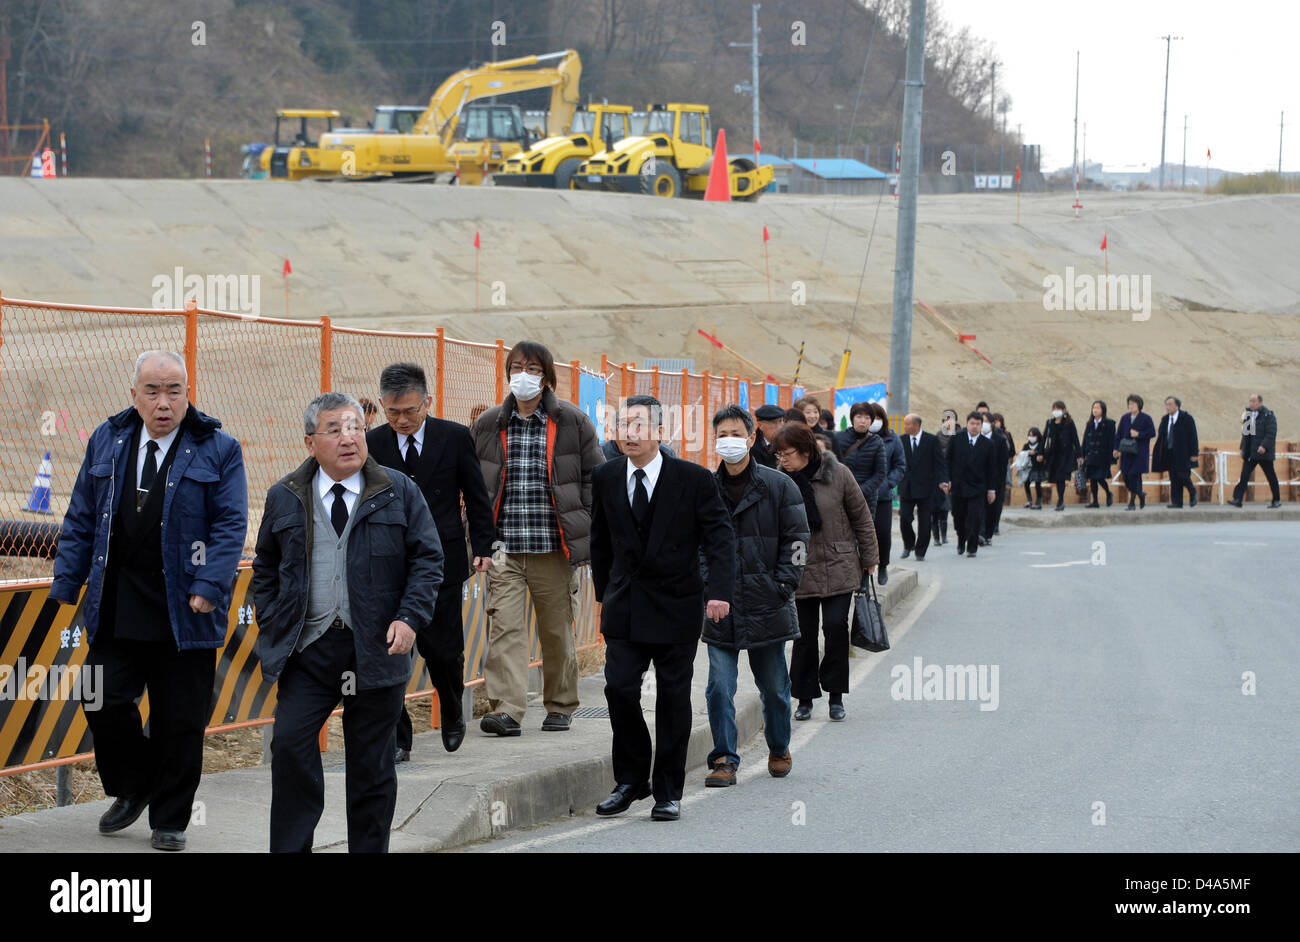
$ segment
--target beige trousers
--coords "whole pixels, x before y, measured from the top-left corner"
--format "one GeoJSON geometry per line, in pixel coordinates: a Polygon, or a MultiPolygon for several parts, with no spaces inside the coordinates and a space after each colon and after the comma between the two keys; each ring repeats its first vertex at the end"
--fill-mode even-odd
{"type": "Polygon", "coordinates": [[[484,667],[485,691],[492,712],[503,712],[522,725],[526,708],[529,647],[527,615],[530,594],[535,613],[542,659],[544,705],[547,712],[572,714],[578,706],[578,673],[573,624],[578,608],[579,580],[562,550],[553,552],[506,555],[502,565],[495,564],[486,574],[486,611],[489,621],[488,645],[484,667]]]}

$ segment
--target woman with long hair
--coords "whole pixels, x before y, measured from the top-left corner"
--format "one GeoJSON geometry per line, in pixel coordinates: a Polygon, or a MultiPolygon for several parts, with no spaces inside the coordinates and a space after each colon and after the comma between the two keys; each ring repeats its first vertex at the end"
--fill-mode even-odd
{"type": "Polygon", "coordinates": [[[1109,484],[1116,432],[1116,422],[1108,417],[1105,401],[1097,400],[1092,403],[1090,420],[1084,427],[1081,449],[1081,459],[1091,493],[1091,501],[1087,506],[1091,508],[1099,508],[1098,487],[1105,491],[1107,507],[1114,503],[1109,484]]]}
{"type": "Polygon", "coordinates": [[[1079,460],[1079,440],[1075,425],[1063,401],[1057,399],[1052,406],[1052,415],[1044,425],[1044,463],[1047,473],[1047,480],[1057,488],[1057,498],[1056,511],[1063,511],[1067,482],[1078,466],[1079,460]]]}
{"type": "MultiPolygon", "coordinates": [[[[934,496],[934,511],[932,515],[932,542],[936,545],[947,544],[948,520],[952,507],[950,493],[941,489],[936,489],[934,496]]],[[[951,452],[953,439],[957,432],[957,413],[950,408],[942,411],[939,428],[936,434],[939,450],[946,468],[951,468],[951,452]]]]}

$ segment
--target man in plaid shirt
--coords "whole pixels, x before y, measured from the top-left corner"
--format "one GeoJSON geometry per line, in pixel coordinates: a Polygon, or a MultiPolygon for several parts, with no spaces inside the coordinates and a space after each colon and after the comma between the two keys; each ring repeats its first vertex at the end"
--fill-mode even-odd
{"type": "Polygon", "coordinates": [[[484,667],[485,689],[491,712],[481,720],[481,730],[500,736],[519,736],[526,707],[528,656],[527,604],[531,595],[542,653],[543,699],[547,714],[541,728],[547,731],[566,731],[577,705],[578,674],[573,629],[580,586],[575,567],[588,562],[591,524],[591,470],[604,460],[593,424],[581,409],[554,396],[556,377],[552,354],[542,344],[525,341],[513,346],[506,363],[511,388],[503,403],[482,413],[471,429],[499,534],[487,579],[488,649],[484,667]]]}

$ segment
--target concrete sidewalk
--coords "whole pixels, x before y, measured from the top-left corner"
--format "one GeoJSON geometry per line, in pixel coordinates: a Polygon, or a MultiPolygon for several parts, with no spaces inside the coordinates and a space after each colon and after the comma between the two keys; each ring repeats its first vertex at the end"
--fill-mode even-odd
{"type": "MultiPolygon", "coordinates": [[[[568,733],[544,733],[539,730],[544,713],[539,703],[529,708],[520,737],[503,739],[480,732],[472,720],[464,743],[454,755],[444,752],[438,732],[416,735],[410,762],[399,764],[397,805],[390,847],[393,852],[432,852],[454,848],[510,829],[537,825],[576,812],[589,812],[614,786],[602,672],[579,681],[580,708],[568,733]]],[[[269,834],[270,766],[205,775],[197,794],[205,823],[189,826],[187,853],[267,851],[269,834]]],[[[102,800],[0,819],[0,852],[153,853],[146,816],[118,835],[99,835],[96,823],[111,801],[102,800]]],[[[316,831],[316,851],[346,851],[343,754],[323,755],[326,789],[325,809],[316,831]]],[[[705,774],[705,759],[712,746],[704,695],[708,669],[707,650],[702,643],[695,664],[692,699],[695,714],[688,759],[688,776],[705,774]]],[[[742,662],[736,704],[739,740],[743,745],[762,729],[760,702],[747,667],[742,662]]],[[[917,585],[916,571],[900,566],[891,566],[889,584],[878,591],[886,613],[917,585]]],[[[653,734],[654,690],[642,699],[653,734]]]]}
{"type": "Polygon", "coordinates": [[[1149,496],[1144,510],[1126,511],[1127,504],[1117,501],[1113,506],[1090,509],[1080,504],[1067,504],[1065,510],[1056,513],[1053,503],[1044,501],[1043,510],[1031,510],[1018,506],[1005,508],[1001,520],[1018,526],[1041,528],[1077,527],[1249,521],[1300,521],[1300,502],[1284,502],[1280,508],[1269,509],[1266,502],[1247,503],[1241,508],[1202,501],[1194,508],[1185,504],[1182,509],[1170,509],[1163,503],[1157,503],[1149,496]]]}

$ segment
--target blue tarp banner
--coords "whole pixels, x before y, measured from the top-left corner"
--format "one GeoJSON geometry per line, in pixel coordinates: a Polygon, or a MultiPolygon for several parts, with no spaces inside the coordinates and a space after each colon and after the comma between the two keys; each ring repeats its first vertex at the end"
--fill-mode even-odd
{"type": "Polygon", "coordinates": [[[745,381],[738,382],[738,405],[745,410],[749,410],[749,383],[745,381]]]}
{"type": "Polygon", "coordinates": [[[845,429],[850,426],[849,411],[853,404],[857,402],[878,402],[887,407],[885,382],[854,387],[836,389],[834,395],[834,407],[835,425],[837,429],[845,429]]]}
{"type": "Polygon", "coordinates": [[[765,383],[764,388],[764,404],[779,405],[779,385],[774,383],[765,383]]]}
{"type": "Polygon", "coordinates": [[[595,425],[599,439],[605,442],[605,405],[604,401],[605,385],[601,377],[591,375],[584,371],[579,373],[579,407],[585,412],[595,425]]]}

